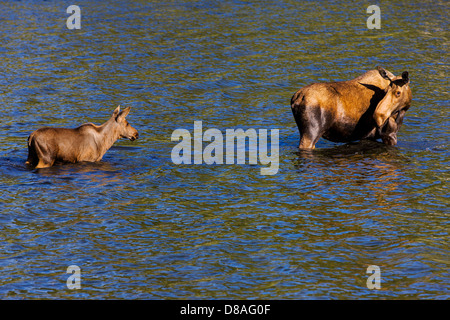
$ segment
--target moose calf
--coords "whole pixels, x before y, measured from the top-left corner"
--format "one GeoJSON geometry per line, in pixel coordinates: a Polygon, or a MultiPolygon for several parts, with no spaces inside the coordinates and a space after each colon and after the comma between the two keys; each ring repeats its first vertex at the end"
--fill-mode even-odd
{"type": "Polygon", "coordinates": [[[119,138],[127,138],[132,141],[138,138],[138,131],[129,124],[126,117],[130,111],[130,106],[120,112],[120,105],[114,111],[110,119],[100,126],[90,123],[83,124],[77,128],[73,129],[44,127],[33,132],[28,138],[28,157],[26,164],[30,165],[36,168],[50,167],[56,163],[74,163],[82,161],[89,161],[91,162],[100,161],[105,154],[119,138]]]}

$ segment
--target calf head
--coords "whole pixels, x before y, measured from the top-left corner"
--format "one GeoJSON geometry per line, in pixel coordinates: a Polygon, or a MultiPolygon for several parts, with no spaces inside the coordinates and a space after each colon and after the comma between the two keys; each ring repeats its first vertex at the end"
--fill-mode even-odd
{"type": "Polygon", "coordinates": [[[120,111],[120,106],[118,106],[113,113],[112,118],[114,118],[118,132],[120,138],[126,138],[132,141],[136,140],[138,137],[138,131],[130,125],[126,119],[126,117],[129,113],[130,111],[130,107],[125,108],[123,111],[120,111]]]}
{"type": "Polygon", "coordinates": [[[409,85],[409,76],[407,71],[404,71],[400,77],[390,77],[384,69],[380,67],[376,67],[383,78],[390,81],[386,94],[382,100],[378,104],[375,110],[374,115],[374,119],[376,123],[378,128],[382,127],[390,116],[401,110],[407,110],[410,106],[412,98],[412,94],[409,85]]]}

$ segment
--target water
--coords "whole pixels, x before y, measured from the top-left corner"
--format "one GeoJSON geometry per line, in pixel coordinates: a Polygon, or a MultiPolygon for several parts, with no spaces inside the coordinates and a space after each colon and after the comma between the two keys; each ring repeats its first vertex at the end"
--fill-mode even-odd
{"type": "Polygon", "coordinates": [[[60,298],[191,299],[449,299],[449,198],[448,193],[449,145],[448,122],[449,88],[448,84],[449,4],[443,1],[381,2],[381,30],[367,30],[367,2],[313,2],[175,1],[168,2],[126,1],[76,1],[81,9],[81,30],[68,30],[65,24],[67,3],[56,1],[0,1],[0,61],[0,100],[2,107],[0,146],[0,297],[4,299],[60,298]],[[312,153],[298,152],[299,135],[288,103],[293,93],[310,82],[351,79],[379,64],[397,75],[409,70],[414,100],[399,133],[398,146],[390,147],[374,142],[337,144],[321,139],[312,153]],[[103,123],[118,104],[132,107],[128,120],[140,133],[139,141],[118,141],[101,162],[59,166],[41,170],[31,170],[24,165],[27,155],[26,140],[30,132],[42,126],[74,127],[85,122],[103,123]],[[260,175],[260,165],[174,165],[169,154],[176,143],[169,138],[176,128],[185,128],[192,133],[194,121],[203,121],[203,129],[280,129],[280,170],[275,176],[260,175]],[[66,285],[68,265],[81,267],[81,290],[69,290],[66,285]],[[368,265],[381,267],[381,290],[366,288],[368,265]]]}

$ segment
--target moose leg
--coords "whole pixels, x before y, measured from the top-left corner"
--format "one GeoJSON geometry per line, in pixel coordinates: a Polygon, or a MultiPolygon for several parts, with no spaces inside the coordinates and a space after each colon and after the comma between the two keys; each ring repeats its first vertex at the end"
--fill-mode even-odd
{"type": "Polygon", "coordinates": [[[393,115],[387,120],[385,125],[381,130],[380,135],[383,142],[384,143],[388,145],[396,145],[397,143],[397,134],[403,121],[404,116],[406,112],[405,110],[402,110],[397,113],[393,115]]]}
{"type": "Polygon", "coordinates": [[[50,163],[40,160],[38,164],[37,164],[35,168],[37,169],[41,168],[45,168],[50,167],[54,164],[52,162],[50,165],[50,163]]]}
{"type": "Polygon", "coordinates": [[[304,134],[305,135],[302,135],[300,140],[299,149],[315,149],[315,139],[313,139],[310,137],[304,134]]]}
{"type": "Polygon", "coordinates": [[[300,136],[300,142],[299,149],[315,149],[315,145],[321,136],[322,136],[323,132],[322,128],[323,126],[320,121],[320,115],[312,113],[312,114],[305,113],[306,117],[302,117],[297,123],[299,128],[300,136]]]}
{"type": "Polygon", "coordinates": [[[397,143],[397,138],[398,126],[393,117],[390,117],[386,122],[380,133],[381,138],[384,144],[389,145],[396,145],[397,143]]]}
{"type": "Polygon", "coordinates": [[[28,157],[26,162],[26,166],[27,165],[35,166],[37,164],[38,160],[38,158],[35,149],[29,143],[28,146],[28,157]]]}
{"type": "Polygon", "coordinates": [[[305,104],[303,100],[299,103],[295,102],[292,105],[292,110],[300,135],[300,140],[299,149],[309,149],[311,150],[315,148],[315,145],[323,132],[321,122],[321,114],[320,107],[312,107],[305,104]]]}
{"type": "Polygon", "coordinates": [[[33,164],[37,163],[35,168],[43,168],[50,167],[54,164],[55,160],[55,159],[48,147],[39,143],[35,140],[33,140],[31,144],[30,148],[32,148],[34,153],[36,157],[33,164]]]}
{"type": "Polygon", "coordinates": [[[404,116],[406,112],[406,110],[400,110],[398,113],[396,118],[395,121],[397,125],[398,130],[399,129],[403,122],[404,116]]]}

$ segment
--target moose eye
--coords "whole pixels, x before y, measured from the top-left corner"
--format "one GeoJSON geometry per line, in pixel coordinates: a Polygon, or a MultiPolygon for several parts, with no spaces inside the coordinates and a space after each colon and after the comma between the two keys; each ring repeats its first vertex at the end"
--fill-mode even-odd
{"type": "Polygon", "coordinates": [[[401,95],[401,91],[398,91],[394,94],[398,97],[401,95]]]}

